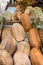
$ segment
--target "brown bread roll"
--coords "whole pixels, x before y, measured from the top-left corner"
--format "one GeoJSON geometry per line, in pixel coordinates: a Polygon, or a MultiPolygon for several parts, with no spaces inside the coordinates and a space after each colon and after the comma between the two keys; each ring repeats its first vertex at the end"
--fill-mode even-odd
{"type": "Polygon", "coordinates": [[[10,36],[12,36],[12,34],[11,27],[5,27],[2,32],[2,39],[7,38],[8,38],[8,34],[10,36]]]}
{"type": "Polygon", "coordinates": [[[14,65],[31,65],[31,63],[27,55],[24,53],[18,51],[14,54],[13,58],[14,62],[14,65]]]}
{"type": "Polygon", "coordinates": [[[0,50],[0,65],[13,65],[13,60],[11,56],[8,52],[4,50],[0,50]]]}
{"type": "Polygon", "coordinates": [[[41,43],[38,31],[36,28],[31,28],[33,29],[30,29],[28,33],[28,37],[31,47],[35,47],[39,48],[41,45],[41,43]]]}
{"type": "Polygon", "coordinates": [[[21,17],[22,13],[21,11],[17,11],[19,12],[15,12],[12,16],[12,21],[15,22],[20,22],[21,17]]]}
{"type": "Polygon", "coordinates": [[[24,13],[23,15],[22,13],[21,20],[22,24],[25,30],[26,31],[27,31],[32,27],[30,18],[28,14],[24,13]]]}
{"type": "Polygon", "coordinates": [[[32,64],[33,65],[43,65],[43,56],[40,51],[36,48],[33,48],[30,53],[30,57],[32,64]]]}
{"type": "Polygon", "coordinates": [[[17,23],[14,23],[12,27],[12,30],[14,38],[18,41],[20,41],[24,40],[25,36],[25,32],[24,29],[21,24],[17,23]]]}
{"type": "Polygon", "coordinates": [[[19,42],[17,46],[17,50],[22,52],[28,55],[29,56],[30,51],[30,47],[29,43],[25,42],[26,41],[23,41],[19,42]]]}
{"type": "Polygon", "coordinates": [[[9,38],[3,39],[0,45],[1,45],[0,48],[1,49],[3,49],[7,51],[12,55],[16,50],[16,40],[12,37],[10,36],[9,38]]]}

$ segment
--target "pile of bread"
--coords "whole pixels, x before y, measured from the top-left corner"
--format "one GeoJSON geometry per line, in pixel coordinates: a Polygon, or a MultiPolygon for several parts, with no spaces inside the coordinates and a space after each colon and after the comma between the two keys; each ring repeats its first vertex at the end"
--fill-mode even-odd
{"type": "Polygon", "coordinates": [[[7,27],[3,28],[2,33],[2,40],[0,46],[0,65],[43,65],[43,55],[40,48],[41,48],[42,43],[41,42],[39,34],[38,29],[33,27],[32,24],[31,19],[28,13],[23,13],[20,11],[19,10],[16,14],[18,15],[14,16],[16,15],[14,14],[12,19],[15,20],[16,20],[17,17],[18,19],[21,23],[19,23],[15,22],[12,26],[13,27],[7,27]],[[28,42],[26,41],[25,40],[26,36],[28,40],[28,42]]]}

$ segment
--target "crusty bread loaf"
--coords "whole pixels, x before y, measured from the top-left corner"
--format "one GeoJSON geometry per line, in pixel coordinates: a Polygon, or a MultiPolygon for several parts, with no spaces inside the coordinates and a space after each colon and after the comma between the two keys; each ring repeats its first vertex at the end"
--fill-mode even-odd
{"type": "Polygon", "coordinates": [[[13,60],[11,56],[8,52],[4,50],[0,50],[0,65],[13,65],[13,60]]]}
{"type": "Polygon", "coordinates": [[[30,47],[29,43],[25,42],[26,41],[23,41],[19,42],[17,46],[17,50],[22,52],[28,55],[29,56],[30,51],[30,47]]]}
{"type": "Polygon", "coordinates": [[[31,65],[30,61],[27,55],[24,53],[17,51],[14,55],[13,57],[14,61],[14,65],[31,65]]]}
{"type": "Polygon", "coordinates": [[[3,39],[0,45],[1,45],[0,48],[0,49],[4,49],[10,53],[12,55],[16,50],[16,40],[12,37],[10,36],[9,38],[3,39]]]}
{"type": "Polygon", "coordinates": [[[39,48],[41,45],[41,43],[38,31],[36,28],[31,28],[33,29],[30,29],[28,33],[28,37],[30,44],[31,47],[35,47],[39,48]]]}
{"type": "Polygon", "coordinates": [[[33,65],[43,65],[43,56],[41,52],[36,48],[33,48],[30,53],[30,57],[32,64],[33,65]]]}
{"type": "Polygon", "coordinates": [[[14,38],[18,41],[20,41],[24,40],[25,36],[25,32],[24,29],[21,24],[17,23],[14,23],[12,27],[12,30],[14,38]]]}
{"type": "Polygon", "coordinates": [[[22,13],[21,20],[22,24],[25,30],[26,31],[27,31],[32,27],[30,17],[28,14],[24,13],[23,15],[22,13]]]}

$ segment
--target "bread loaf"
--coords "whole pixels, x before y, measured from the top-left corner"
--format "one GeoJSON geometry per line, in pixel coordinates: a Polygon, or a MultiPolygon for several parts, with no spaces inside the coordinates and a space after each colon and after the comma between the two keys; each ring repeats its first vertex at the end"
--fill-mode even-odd
{"type": "Polygon", "coordinates": [[[32,64],[33,65],[43,65],[43,56],[41,52],[36,48],[33,48],[30,53],[30,57],[32,64]]]}
{"type": "Polygon", "coordinates": [[[28,57],[25,53],[20,52],[16,52],[13,57],[14,61],[14,65],[31,65],[31,63],[28,57]]]}
{"type": "Polygon", "coordinates": [[[30,51],[30,47],[29,43],[25,42],[26,41],[22,41],[20,42],[19,42],[17,46],[17,50],[22,52],[29,56],[30,51]]]}
{"type": "Polygon", "coordinates": [[[16,40],[12,37],[10,35],[10,37],[2,40],[1,44],[0,49],[3,49],[7,51],[12,55],[16,50],[16,40]]]}
{"type": "Polygon", "coordinates": [[[24,13],[23,15],[22,13],[21,20],[22,24],[25,30],[26,31],[27,31],[32,27],[30,18],[28,14],[24,13]]]}
{"type": "Polygon", "coordinates": [[[14,23],[12,27],[12,30],[14,38],[18,41],[20,41],[24,40],[25,36],[25,32],[24,29],[21,24],[17,23],[14,23]]]}
{"type": "Polygon", "coordinates": [[[33,29],[30,29],[28,33],[28,37],[30,44],[31,47],[35,47],[39,48],[41,45],[41,43],[38,31],[36,28],[31,28],[33,29]]]}
{"type": "Polygon", "coordinates": [[[4,50],[0,50],[0,65],[13,65],[13,60],[11,56],[8,52],[4,50]]]}

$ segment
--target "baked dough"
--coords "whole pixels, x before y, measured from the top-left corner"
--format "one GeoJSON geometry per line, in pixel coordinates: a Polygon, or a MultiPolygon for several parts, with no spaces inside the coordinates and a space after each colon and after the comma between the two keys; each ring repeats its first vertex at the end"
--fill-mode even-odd
{"type": "Polygon", "coordinates": [[[25,36],[25,32],[24,29],[21,24],[17,23],[14,23],[12,27],[12,30],[14,38],[18,41],[20,41],[24,40],[25,36]]]}

